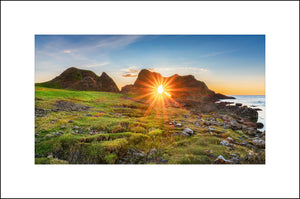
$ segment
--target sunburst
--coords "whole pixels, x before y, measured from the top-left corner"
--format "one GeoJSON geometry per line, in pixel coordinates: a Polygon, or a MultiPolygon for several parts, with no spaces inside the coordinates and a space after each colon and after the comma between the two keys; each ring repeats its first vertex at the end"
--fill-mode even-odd
{"type": "Polygon", "coordinates": [[[169,78],[163,78],[163,77],[151,74],[149,77],[144,77],[146,81],[141,82],[141,81],[138,82],[139,88],[139,93],[143,93],[134,98],[134,100],[145,99],[146,99],[146,103],[150,104],[149,105],[144,115],[145,116],[149,115],[154,108],[156,109],[156,115],[159,116],[161,111],[163,112],[164,121],[168,119],[166,108],[167,104],[176,104],[176,106],[183,108],[183,106],[175,100],[172,96],[176,91],[180,91],[181,89],[176,88],[175,83],[174,85],[174,80],[177,76],[173,76],[169,78]]]}

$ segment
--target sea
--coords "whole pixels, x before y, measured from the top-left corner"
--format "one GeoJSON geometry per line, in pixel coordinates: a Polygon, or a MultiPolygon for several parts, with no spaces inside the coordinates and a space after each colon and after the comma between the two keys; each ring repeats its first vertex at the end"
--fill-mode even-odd
{"type": "Polygon", "coordinates": [[[263,131],[265,130],[265,95],[228,95],[237,98],[235,99],[224,99],[219,101],[227,102],[242,103],[242,104],[252,108],[258,108],[262,110],[260,111],[258,111],[258,121],[256,122],[260,122],[264,124],[264,128],[258,130],[263,131]]]}

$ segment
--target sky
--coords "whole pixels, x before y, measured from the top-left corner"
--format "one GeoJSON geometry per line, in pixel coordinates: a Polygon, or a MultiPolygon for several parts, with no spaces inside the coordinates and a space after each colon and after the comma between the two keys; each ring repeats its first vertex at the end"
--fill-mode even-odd
{"type": "Polygon", "coordinates": [[[60,74],[69,67],[75,67],[90,70],[101,76],[104,71],[114,80],[119,88],[129,84],[133,84],[136,79],[138,72],[142,69],[148,69],[160,73],[164,76],[170,76],[174,74],[183,75],[194,75],[196,79],[205,82],[208,87],[215,92],[230,95],[265,95],[265,35],[35,35],[35,83],[49,81],[60,74]]]}

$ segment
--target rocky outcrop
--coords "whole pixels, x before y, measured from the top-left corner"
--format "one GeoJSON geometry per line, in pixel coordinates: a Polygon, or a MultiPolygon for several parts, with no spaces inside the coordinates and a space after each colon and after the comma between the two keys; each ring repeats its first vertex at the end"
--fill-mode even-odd
{"type": "Polygon", "coordinates": [[[148,71],[150,70],[143,69],[139,73],[137,78],[133,85],[124,86],[121,90],[122,93],[131,94],[143,94],[149,92],[150,86],[157,87],[162,83],[166,88],[173,98],[176,98],[188,100],[194,100],[201,101],[206,100],[215,101],[219,99],[234,99],[233,97],[229,97],[221,94],[217,94],[213,91],[209,89],[205,83],[196,79],[193,75],[181,76],[176,74],[172,76],[168,77],[164,77],[159,73],[148,71]]]}
{"type": "Polygon", "coordinates": [[[93,72],[88,70],[84,70],[73,67],[66,69],[62,74],[47,82],[41,83],[40,84],[46,87],[51,87],[67,89],[83,91],[98,91],[115,92],[119,92],[119,90],[117,86],[110,76],[109,77],[104,71],[100,77],[98,76],[93,72]]]}

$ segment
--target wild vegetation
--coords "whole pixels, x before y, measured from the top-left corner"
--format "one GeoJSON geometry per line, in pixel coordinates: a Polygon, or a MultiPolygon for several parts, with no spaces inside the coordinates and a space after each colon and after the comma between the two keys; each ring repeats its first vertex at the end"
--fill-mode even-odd
{"type": "Polygon", "coordinates": [[[173,105],[166,106],[165,113],[160,106],[155,106],[145,114],[150,105],[142,101],[134,100],[134,95],[108,92],[88,91],[74,91],[43,87],[43,84],[37,84],[35,88],[35,164],[187,164],[240,163],[251,164],[264,163],[265,159],[264,148],[264,143],[261,138],[264,137],[264,133],[259,134],[259,138],[246,129],[234,128],[229,124],[237,120],[227,113],[206,112],[195,112],[191,110],[173,105]]]}

